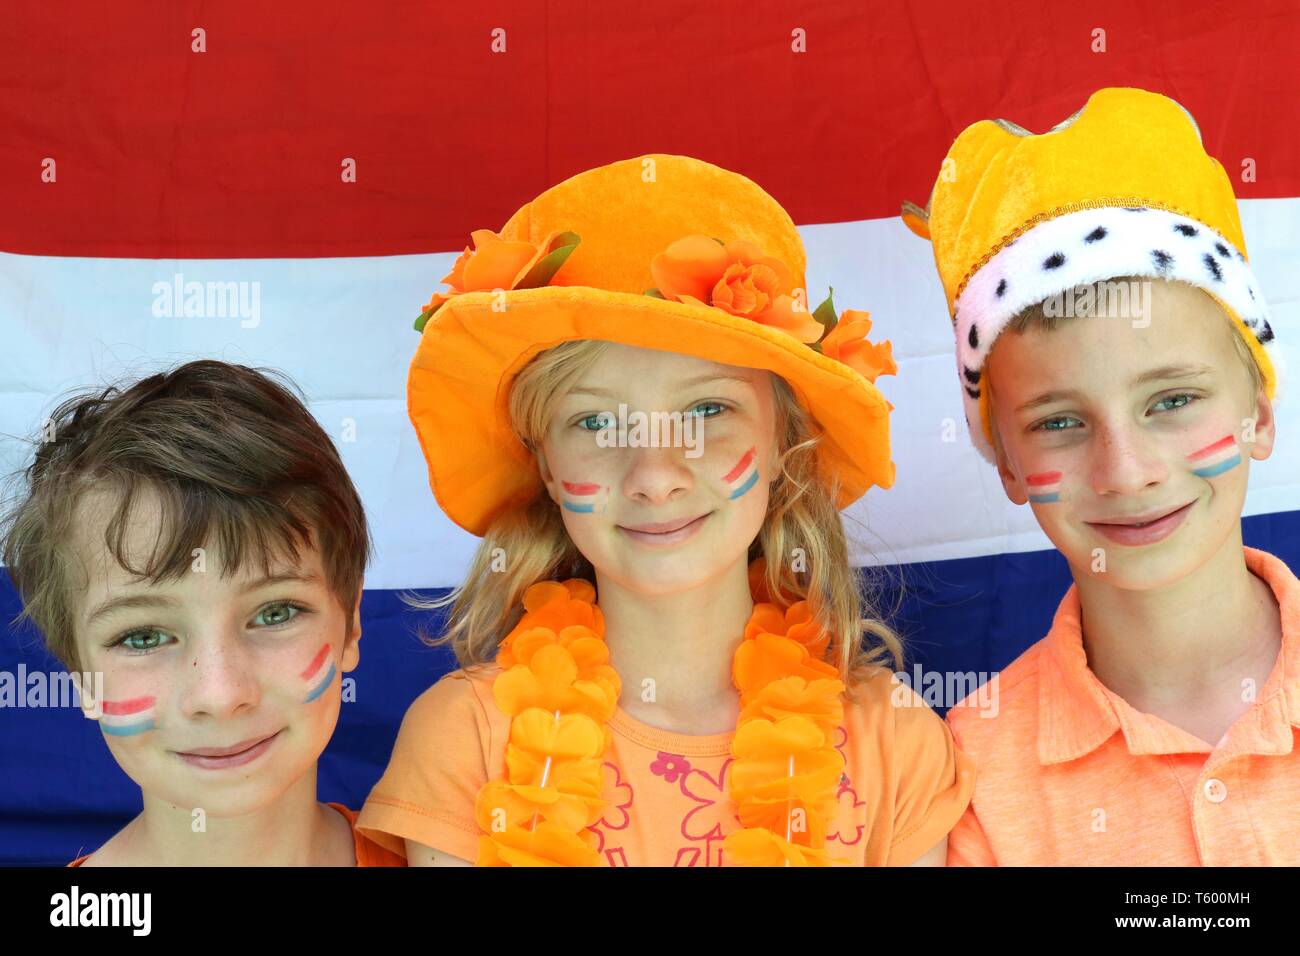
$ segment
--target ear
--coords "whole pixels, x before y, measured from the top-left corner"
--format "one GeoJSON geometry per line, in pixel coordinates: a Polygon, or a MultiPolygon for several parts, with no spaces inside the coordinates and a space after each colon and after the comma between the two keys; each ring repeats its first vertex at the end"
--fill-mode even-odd
{"type": "MultiPolygon", "coordinates": [[[[1258,392],[1254,417],[1254,441],[1251,445],[1250,458],[1262,461],[1271,456],[1276,436],[1276,421],[1272,403],[1261,386],[1258,392]]],[[[1250,419],[1243,423],[1243,433],[1250,425],[1250,419]]]]}
{"type": "Polygon", "coordinates": [[[342,672],[349,672],[355,669],[359,662],[359,642],[362,635],[360,609],[364,588],[364,578],[358,589],[357,601],[351,613],[351,635],[345,639],[342,653],[341,668],[342,672]]]}
{"type": "Polygon", "coordinates": [[[69,670],[69,678],[77,692],[81,710],[87,719],[98,720],[102,715],[102,687],[98,687],[102,682],[102,675],[92,675],[88,672],[69,670]]]}

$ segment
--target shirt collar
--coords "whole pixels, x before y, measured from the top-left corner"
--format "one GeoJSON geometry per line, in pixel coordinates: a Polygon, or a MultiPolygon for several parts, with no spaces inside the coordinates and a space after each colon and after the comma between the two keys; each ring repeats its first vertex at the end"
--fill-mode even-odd
{"type": "MultiPolygon", "coordinates": [[[[1089,668],[1082,642],[1080,604],[1076,585],[1072,585],[1058,607],[1040,657],[1037,753],[1042,765],[1068,761],[1090,753],[1121,729],[1131,754],[1208,752],[1212,749],[1192,735],[1155,717],[1138,712],[1102,684],[1089,668]]],[[[1265,551],[1243,547],[1247,569],[1267,583],[1278,603],[1283,637],[1278,659],[1252,707],[1256,720],[1236,722],[1223,743],[1234,751],[1268,754],[1291,752],[1293,744],[1292,726],[1300,726],[1300,583],[1284,562],[1265,551]]]]}

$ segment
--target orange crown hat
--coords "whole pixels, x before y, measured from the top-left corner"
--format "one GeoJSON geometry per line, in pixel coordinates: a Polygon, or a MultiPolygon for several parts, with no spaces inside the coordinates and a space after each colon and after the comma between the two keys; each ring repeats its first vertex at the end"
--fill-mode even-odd
{"type": "Polygon", "coordinates": [[[925,210],[904,202],[903,219],[912,231],[930,240],[956,333],[957,372],[965,407],[973,441],[987,460],[995,462],[983,367],[1000,332],[1018,313],[1076,286],[1127,275],[1183,280],[1205,290],[1220,304],[1255,357],[1269,398],[1280,401],[1284,371],[1265,299],[1249,265],[1235,198],[1224,168],[1204,150],[1196,122],[1181,105],[1161,95],[1133,88],[1109,88],[1096,91],[1081,110],[1039,136],[1005,120],[977,122],[963,131],[950,148],[925,210]]]}
{"type": "Polygon", "coordinates": [[[889,342],[869,343],[867,313],[848,310],[838,317],[829,296],[813,310],[804,286],[805,252],[792,219],[774,199],[748,178],[695,158],[653,153],[591,169],[555,185],[518,210],[498,233],[480,229],[445,279],[451,289],[434,295],[415,325],[423,332],[408,375],[408,410],[427,462],[432,490],[444,512],[458,525],[481,538],[500,512],[527,504],[543,489],[535,460],[512,431],[508,410],[510,386],[521,369],[540,352],[570,340],[593,339],[694,356],[736,366],[767,369],[783,377],[822,431],[818,466],[839,479],[838,507],[845,508],[873,486],[892,486],[896,470],[890,455],[889,404],[874,384],[876,375],[896,373],[889,342]]]}

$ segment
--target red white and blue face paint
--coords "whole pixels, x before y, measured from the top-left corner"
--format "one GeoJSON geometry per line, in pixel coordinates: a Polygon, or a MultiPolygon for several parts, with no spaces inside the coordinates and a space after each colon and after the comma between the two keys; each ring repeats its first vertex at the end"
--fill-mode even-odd
{"type": "Polygon", "coordinates": [[[1060,501],[1060,495],[1062,472],[1058,471],[1052,471],[1027,476],[1025,480],[1028,487],[1028,497],[1030,502],[1036,504],[1054,503],[1060,501]]]}
{"type": "Polygon", "coordinates": [[[731,487],[729,498],[734,500],[747,492],[757,483],[759,476],[756,460],[756,448],[751,447],[742,457],[730,471],[723,477],[723,481],[731,487]]]}
{"type": "Polygon", "coordinates": [[[603,510],[609,495],[604,487],[596,483],[585,483],[562,481],[564,496],[562,500],[562,506],[567,510],[577,513],[592,513],[603,510]]]}
{"type": "Polygon", "coordinates": [[[112,736],[132,736],[155,729],[156,699],[152,696],[144,696],[122,701],[102,701],[102,713],[98,721],[102,732],[112,736]]]}
{"type": "Polygon", "coordinates": [[[1241,464],[1242,458],[1234,436],[1230,434],[1215,442],[1190,454],[1188,460],[1192,467],[1193,474],[1205,478],[1217,476],[1241,464]]]}
{"type": "Polygon", "coordinates": [[[305,699],[305,703],[310,703],[321,697],[333,681],[336,671],[335,665],[330,654],[331,647],[327,644],[322,646],[311,663],[300,675],[310,688],[305,699]]]}

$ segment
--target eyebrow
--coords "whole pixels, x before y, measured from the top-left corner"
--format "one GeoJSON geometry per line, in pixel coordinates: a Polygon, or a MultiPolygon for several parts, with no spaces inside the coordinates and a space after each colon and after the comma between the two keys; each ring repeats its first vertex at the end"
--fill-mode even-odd
{"type": "MultiPolygon", "coordinates": [[[[87,618],[85,625],[89,626],[101,618],[125,610],[151,608],[163,608],[174,609],[180,607],[182,603],[179,599],[170,596],[139,593],[112,598],[99,605],[87,618]]],[[[298,582],[306,584],[319,584],[321,579],[317,575],[294,572],[283,572],[265,576],[246,585],[242,590],[244,594],[270,585],[288,582],[298,582]]]]}
{"type": "Polygon", "coordinates": [[[97,620],[123,610],[160,607],[173,608],[179,607],[181,603],[177,598],[158,595],[140,594],[119,597],[108,600],[103,603],[87,617],[87,626],[94,624],[97,620]]]}
{"type": "MultiPolygon", "coordinates": [[[[1154,382],[1182,380],[1198,378],[1212,374],[1216,371],[1215,367],[1199,363],[1165,365],[1148,370],[1135,377],[1129,382],[1131,388],[1154,382]]],[[[1042,394],[1018,407],[1016,412],[1023,412],[1062,400],[1074,400],[1080,397],[1078,390],[1060,390],[1042,394]]]]}
{"type": "MultiPolygon", "coordinates": [[[[717,382],[731,382],[752,387],[752,380],[739,375],[723,373],[707,373],[681,382],[683,389],[706,383],[717,382]]],[[[604,389],[583,387],[571,390],[569,394],[574,395],[584,394],[596,397],[618,398],[613,392],[604,389]]]]}

